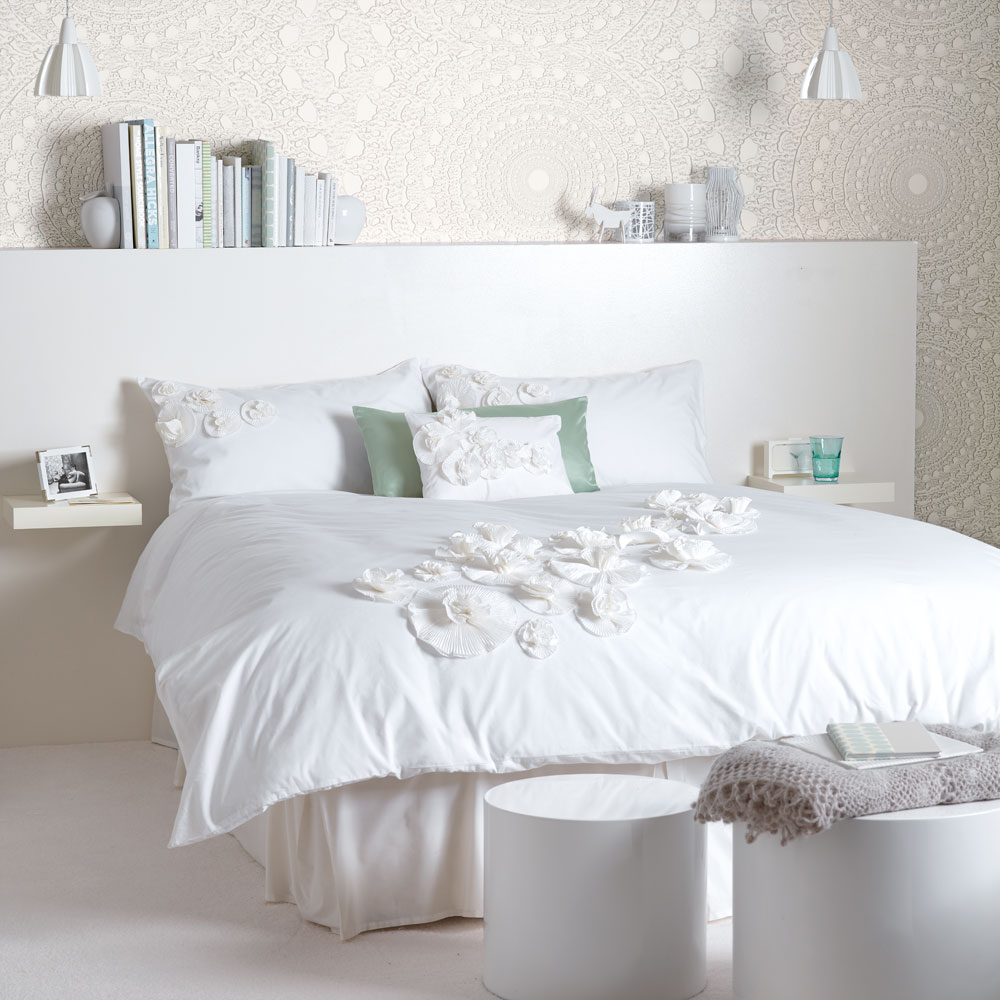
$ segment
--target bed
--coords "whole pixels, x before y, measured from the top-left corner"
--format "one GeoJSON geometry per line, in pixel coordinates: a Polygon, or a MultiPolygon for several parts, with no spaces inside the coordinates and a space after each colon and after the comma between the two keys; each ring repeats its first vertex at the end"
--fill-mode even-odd
{"type": "MultiPolygon", "coordinates": [[[[915,520],[731,487],[656,482],[585,493],[490,503],[378,497],[324,490],[260,493],[187,501],[160,526],[135,570],[117,626],[143,641],[156,667],[157,692],[172,723],[187,771],[171,842],[176,847],[232,830],[267,869],[267,898],[294,900],[306,916],[352,935],[369,928],[481,913],[480,799],[489,784],[545,769],[619,769],[699,780],[712,756],[750,736],[820,732],[831,719],[910,718],[996,728],[1000,714],[1000,552],[975,540],[915,520]],[[647,512],[646,499],[664,489],[749,497],[759,514],[756,532],[714,539],[733,562],[724,573],[652,571],[630,594],[636,622],[625,634],[596,638],[569,615],[554,619],[561,643],[553,656],[535,661],[511,640],[472,660],[446,660],[417,640],[403,606],[365,600],[351,584],[369,566],[411,567],[430,557],[454,533],[487,521],[542,540],[575,527],[608,528],[647,512]]],[[[726,914],[727,867],[721,833],[710,879],[713,917],[726,914]]]]}

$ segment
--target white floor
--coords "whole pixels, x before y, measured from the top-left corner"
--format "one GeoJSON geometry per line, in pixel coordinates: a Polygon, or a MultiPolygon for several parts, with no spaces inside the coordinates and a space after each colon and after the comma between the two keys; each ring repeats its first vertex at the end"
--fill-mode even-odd
{"type": "MultiPolygon", "coordinates": [[[[490,997],[481,982],[482,922],[458,919],[407,929],[371,932],[345,944],[328,930],[301,920],[294,905],[263,903],[263,871],[229,835],[183,849],[167,850],[166,845],[178,794],[172,786],[175,753],[148,743],[116,743],[0,750],[0,995],[5,1000],[155,1000],[179,998],[253,1000],[474,998],[490,997]]],[[[730,999],[731,930],[728,921],[709,926],[709,984],[703,1000],[730,999]]]]}

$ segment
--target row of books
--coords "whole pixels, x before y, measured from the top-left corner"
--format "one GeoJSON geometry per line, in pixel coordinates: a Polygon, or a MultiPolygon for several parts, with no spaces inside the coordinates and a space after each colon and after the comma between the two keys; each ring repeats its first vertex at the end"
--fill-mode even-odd
{"type": "Polygon", "coordinates": [[[337,180],[329,172],[309,173],[292,158],[277,154],[274,141],[253,141],[249,157],[216,155],[209,140],[179,140],[165,136],[152,119],[105,124],[102,129],[105,188],[118,199],[121,211],[121,249],[149,249],[230,247],[323,246],[334,245],[337,191],[337,180]]]}

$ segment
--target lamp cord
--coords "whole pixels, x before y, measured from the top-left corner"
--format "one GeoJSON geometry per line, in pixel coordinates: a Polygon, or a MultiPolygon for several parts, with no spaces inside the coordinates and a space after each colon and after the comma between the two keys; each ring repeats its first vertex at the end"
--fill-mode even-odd
{"type": "MultiPolygon", "coordinates": [[[[833,27],[833,0],[829,0],[829,27],[833,27]]],[[[68,8],[69,0],[67,0],[67,10],[68,8]]]]}
{"type": "MultiPolygon", "coordinates": [[[[70,16],[70,0],[66,0],[66,15],[65,15],[68,19],[70,16]]],[[[831,0],[831,4],[832,4],[832,0],[831,0]]]]}

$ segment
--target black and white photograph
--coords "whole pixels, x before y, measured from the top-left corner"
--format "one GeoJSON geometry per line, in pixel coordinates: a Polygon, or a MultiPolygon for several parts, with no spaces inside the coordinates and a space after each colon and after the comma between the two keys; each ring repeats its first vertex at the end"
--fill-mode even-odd
{"type": "Polygon", "coordinates": [[[39,475],[45,499],[51,501],[97,495],[97,490],[94,480],[91,450],[90,446],[71,446],[65,448],[45,450],[37,452],[39,475]]]}

